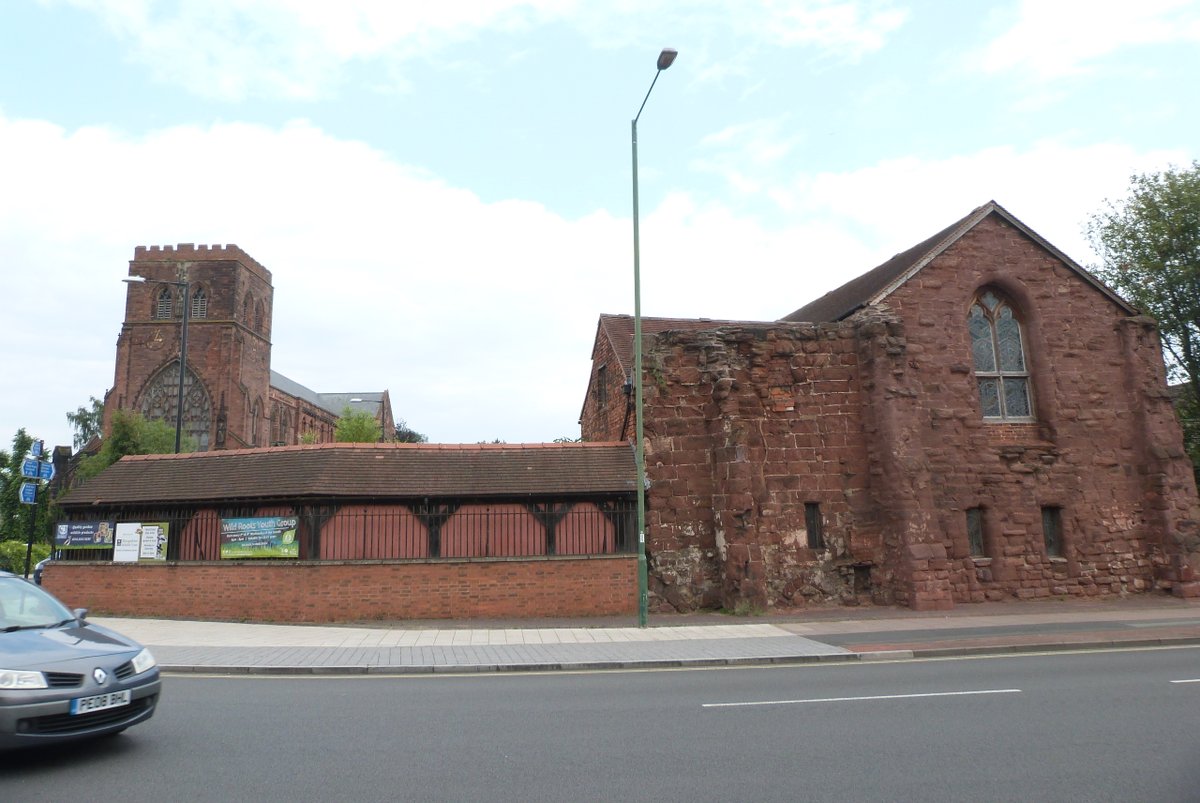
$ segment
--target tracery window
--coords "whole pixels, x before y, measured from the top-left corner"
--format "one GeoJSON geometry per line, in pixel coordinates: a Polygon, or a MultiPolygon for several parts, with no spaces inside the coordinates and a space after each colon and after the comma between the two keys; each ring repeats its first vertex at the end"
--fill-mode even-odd
{"type": "MultiPolygon", "coordinates": [[[[175,360],[164,367],[146,384],[141,396],[139,410],[145,419],[165,421],[173,429],[179,412],[178,393],[179,362],[175,360]]],[[[203,383],[190,368],[185,372],[184,385],[184,401],[182,411],[183,435],[191,439],[199,451],[209,450],[209,434],[212,418],[212,404],[203,383]]]]}
{"type": "Polygon", "coordinates": [[[192,295],[191,302],[191,318],[196,319],[202,319],[207,317],[207,313],[208,301],[207,296],[203,288],[196,288],[192,295]]]}
{"type": "Polygon", "coordinates": [[[976,299],[969,311],[968,320],[974,367],[983,418],[995,420],[1032,420],[1032,412],[1030,382],[1023,340],[1022,326],[1011,304],[995,290],[985,289],[976,299]]]}
{"type": "Polygon", "coordinates": [[[157,295],[154,318],[159,319],[170,319],[173,315],[173,295],[170,287],[163,287],[157,295]]]}

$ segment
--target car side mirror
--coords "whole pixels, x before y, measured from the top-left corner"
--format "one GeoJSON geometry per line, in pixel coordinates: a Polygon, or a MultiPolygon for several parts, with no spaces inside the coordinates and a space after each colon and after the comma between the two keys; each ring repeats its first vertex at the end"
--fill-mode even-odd
{"type": "Polygon", "coordinates": [[[77,608],[72,611],[78,620],[85,620],[87,616],[88,612],[88,608],[77,608]]]}

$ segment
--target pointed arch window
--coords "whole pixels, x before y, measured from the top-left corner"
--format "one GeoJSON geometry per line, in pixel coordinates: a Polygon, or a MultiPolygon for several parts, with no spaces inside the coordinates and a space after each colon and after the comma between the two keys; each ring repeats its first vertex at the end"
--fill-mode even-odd
{"type": "Polygon", "coordinates": [[[982,413],[984,419],[1026,421],[1032,420],[1031,390],[1022,327],[1018,316],[1011,303],[995,289],[985,289],[975,298],[968,315],[968,327],[970,334],[974,368],[982,413]]]}
{"type": "Polygon", "coordinates": [[[207,318],[208,300],[207,295],[203,288],[198,287],[192,292],[191,301],[191,319],[200,319],[207,318]]]}
{"type": "Polygon", "coordinates": [[[154,317],[157,319],[170,319],[173,315],[173,293],[169,287],[163,287],[159,292],[156,298],[155,312],[154,317]]]}
{"type": "Polygon", "coordinates": [[[242,322],[249,328],[251,321],[251,311],[253,299],[248,293],[244,300],[242,315],[242,322]]]}
{"type": "Polygon", "coordinates": [[[263,333],[264,311],[263,303],[260,299],[256,304],[255,308],[254,327],[255,332],[259,333],[263,333]]]}

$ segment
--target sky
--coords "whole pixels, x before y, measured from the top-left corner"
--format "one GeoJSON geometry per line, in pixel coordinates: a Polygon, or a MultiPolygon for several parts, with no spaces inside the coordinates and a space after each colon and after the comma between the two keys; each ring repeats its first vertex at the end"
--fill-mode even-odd
{"type": "Polygon", "coordinates": [[[66,414],[111,388],[130,263],[137,245],[236,244],[273,273],[272,367],[317,392],[389,391],[396,417],[437,443],[538,442],[577,436],[599,314],[633,314],[631,125],[654,79],[660,49],[676,48],[679,58],[659,75],[637,123],[642,315],[775,321],[993,199],[1085,267],[1096,263],[1084,230],[1089,217],[1126,195],[1131,175],[1188,165],[1199,156],[1200,2],[1181,0],[912,0],[603,0],[338,0],[4,0],[0,5],[0,295],[8,320],[0,393],[0,446],[22,428],[52,446],[73,439],[66,414]]]}

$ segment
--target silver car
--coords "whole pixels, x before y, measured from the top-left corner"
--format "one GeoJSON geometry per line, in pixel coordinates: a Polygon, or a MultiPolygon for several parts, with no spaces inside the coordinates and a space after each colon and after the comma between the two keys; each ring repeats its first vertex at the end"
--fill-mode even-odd
{"type": "Polygon", "coordinates": [[[16,575],[0,571],[0,748],[20,747],[117,733],[152,717],[161,691],[160,673],[152,654],[134,641],[84,619],[86,610],[70,611],[46,591],[16,575]]]}

